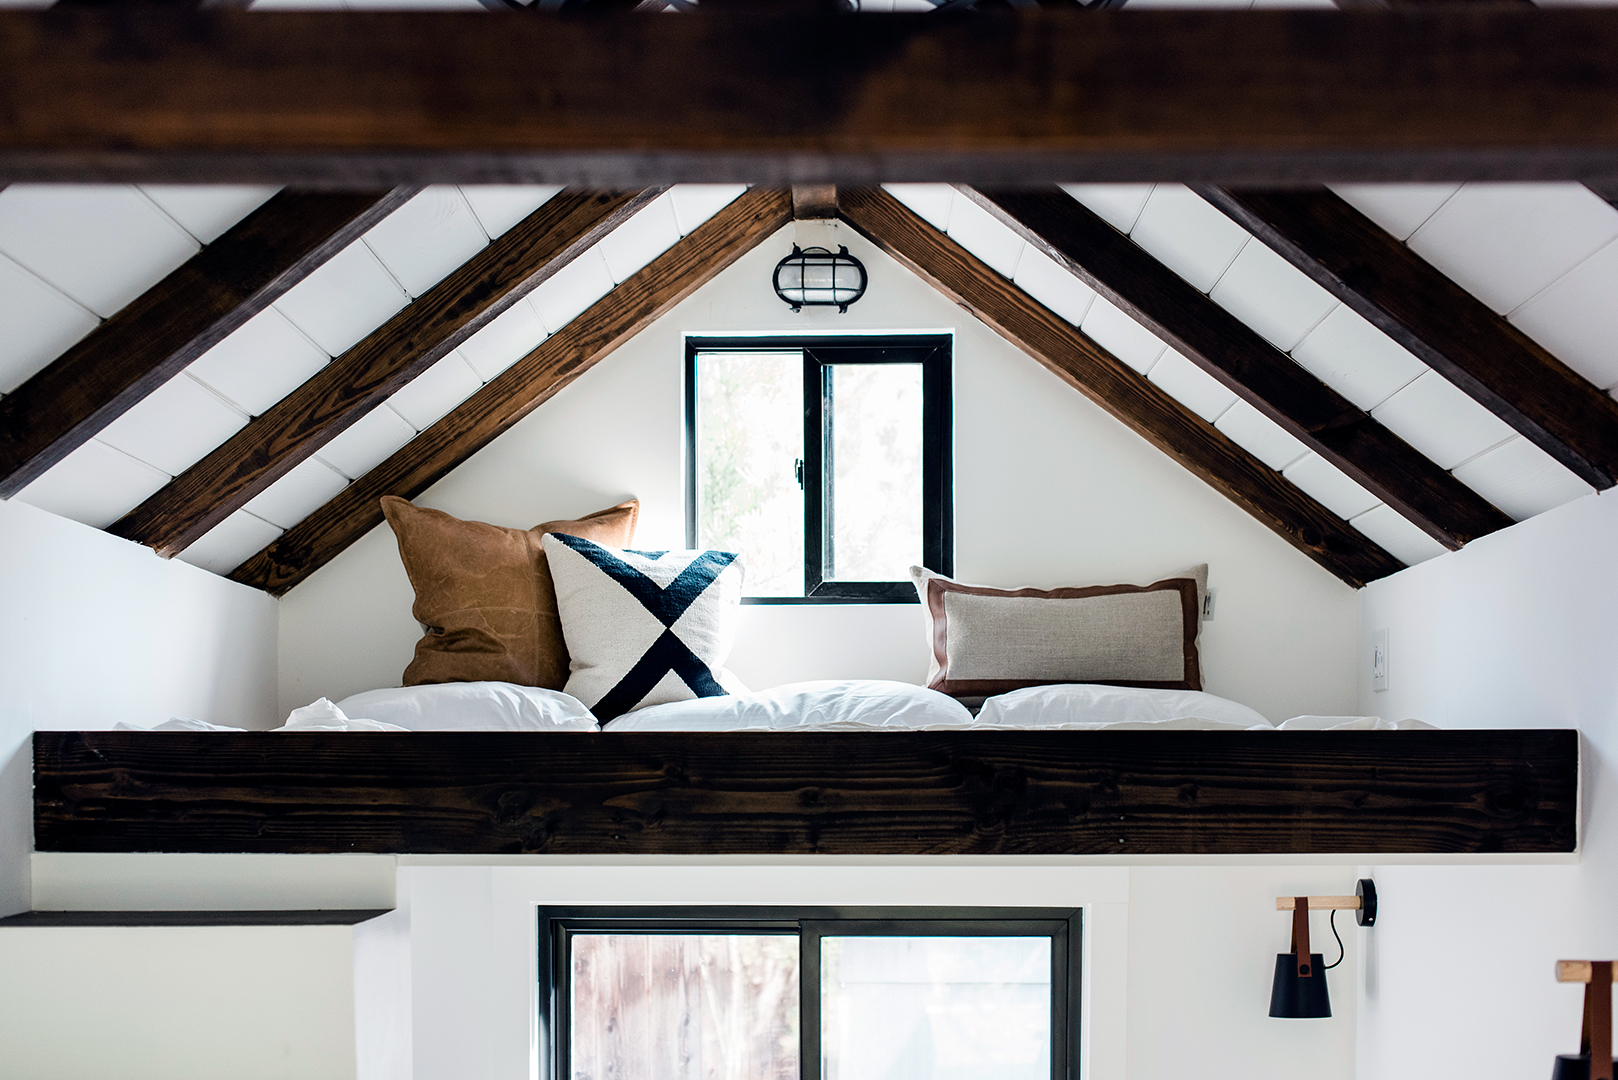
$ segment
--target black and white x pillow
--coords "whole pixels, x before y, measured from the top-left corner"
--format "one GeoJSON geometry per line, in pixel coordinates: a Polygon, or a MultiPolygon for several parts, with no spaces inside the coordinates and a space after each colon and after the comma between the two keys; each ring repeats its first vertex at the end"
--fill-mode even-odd
{"type": "Polygon", "coordinates": [[[722,666],[732,646],[738,621],[744,568],[737,554],[715,551],[642,552],[604,547],[577,537],[547,533],[542,541],[556,589],[558,609],[570,658],[570,673],[565,692],[583,701],[603,723],[635,708],[747,690],[722,666]]]}

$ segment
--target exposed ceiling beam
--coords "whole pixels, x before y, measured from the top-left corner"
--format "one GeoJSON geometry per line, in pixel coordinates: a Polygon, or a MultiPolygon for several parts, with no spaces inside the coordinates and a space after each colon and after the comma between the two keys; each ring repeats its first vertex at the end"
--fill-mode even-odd
{"type": "Polygon", "coordinates": [[[383,520],[378,499],[389,494],[413,498],[481,449],[619,346],[790,221],[793,206],[786,190],[751,189],[585,311],[415,439],[229,575],[234,580],[280,595],[295,586],[383,520]]]}
{"type": "Polygon", "coordinates": [[[1043,9],[984,14],[871,15],[727,10],[673,19],[635,12],[588,17],[551,13],[296,12],[184,11],[137,5],[112,10],[0,10],[0,180],[320,181],[326,183],[551,181],[617,187],[707,179],[796,184],[941,180],[989,185],[1061,180],[1165,180],[1271,184],[1305,179],[1618,179],[1618,11],[1611,8],[1208,11],[1043,9]]]}
{"type": "Polygon", "coordinates": [[[414,195],[419,188],[403,187],[387,191],[323,192],[281,191],[109,319],[0,402],[0,498],[9,498],[72,452],[414,195]]]}
{"type": "Polygon", "coordinates": [[[1451,549],[1511,524],[1511,519],[1335,391],[1061,189],[1053,186],[1039,189],[961,190],[1025,239],[1068,268],[1114,304],[1413,523],[1451,549]]]}
{"type": "Polygon", "coordinates": [[[840,215],[855,229],[1214,488],[1354,588],[1404,568],[1402,563],[1250,454],[1224,434],[999,275],[881,189],[839,189],[840,215]]]}
{"type": "Polygon", "coordinates": [[[1591,485],[1604,490],[1618,482],[1618,404],[1329,189],[1263,191],[1197,186],[1195,190],[1276,252],[1591,485]]]}
{"type": "Polygon", "coordinates": [[[556,195],[394,316],[108,529],[113,534],[148,545],[167,557],[177,554],[415,378],[651,201],[662,189],[610,192],[569,189],[556,195]]]}

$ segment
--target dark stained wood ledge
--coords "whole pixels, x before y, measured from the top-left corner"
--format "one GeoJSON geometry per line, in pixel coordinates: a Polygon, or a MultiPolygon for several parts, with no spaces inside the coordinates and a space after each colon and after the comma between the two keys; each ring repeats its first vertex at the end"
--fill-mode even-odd
{"type": "Polygon", "coordinates": [[[355,925],[390,913],[389,909],[257,910],[203,910],[31,911],[0,919],[0,930],[11,928],[156,927],[305,926],[355,925]]]}
{"type": "Polygon", "coordinates": [[[1084,855],[1549,853],[1575,851],[1579,745],[1577,731],[1537,729],[1391,732],[1076,732],[1004,731],[749,733],[248,733],[38,732],[34,734],[36,848],[64,852],[255,852],[259,853],[1084,855]]]}

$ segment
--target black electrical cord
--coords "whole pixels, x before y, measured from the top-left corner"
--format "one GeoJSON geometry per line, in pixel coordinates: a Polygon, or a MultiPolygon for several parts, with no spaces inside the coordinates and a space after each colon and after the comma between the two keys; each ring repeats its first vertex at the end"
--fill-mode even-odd
{"type": "Polygon", "coordinates": [[[1335,928],[1335,919],[1336,909],[1331,912],[1329,923],[1334,936],[1339,946],[1340,954],[1338,960],[1332,964],[1327,966],[1322,970],[1329,970],[1341,964],[1346,954],[1346,950],[1342,941],[1335,928]]]}

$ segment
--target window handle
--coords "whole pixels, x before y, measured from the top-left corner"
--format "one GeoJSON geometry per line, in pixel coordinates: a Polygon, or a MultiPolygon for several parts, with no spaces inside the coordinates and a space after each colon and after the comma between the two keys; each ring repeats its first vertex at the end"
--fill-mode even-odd
{"type": "Polygon", "coordinates": [[[795,459],[794,464],[794,473],[796,481],[801,491],[804,481],[804,461],[801,459],[795,459]]]}

